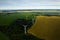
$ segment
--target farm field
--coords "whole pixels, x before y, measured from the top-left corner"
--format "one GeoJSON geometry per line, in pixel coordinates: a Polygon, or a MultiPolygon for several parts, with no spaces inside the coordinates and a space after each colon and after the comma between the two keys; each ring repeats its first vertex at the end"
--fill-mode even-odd
{"type": "Polygon", "coordinates": [[[59,38],[60,34],[60,16],[36,16],[36,20],[34,24],[28,31],[30,33],[33,35],[34,35],[39,38],[41,38],[47,40],[60,40],[60,36],[59,38]]]}

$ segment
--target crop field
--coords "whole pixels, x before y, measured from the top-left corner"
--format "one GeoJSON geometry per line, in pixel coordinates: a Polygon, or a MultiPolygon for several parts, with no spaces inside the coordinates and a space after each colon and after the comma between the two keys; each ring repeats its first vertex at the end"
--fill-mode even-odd
{"type": "MultiPolygon", "coordinates": [[[[1,12],[0,15],[0,30],[1,32],[0,33],[2,33],[1,36],[5,35],[3,36],[7,38],[6,39],[7,40],[46,40],[44,39],[48,40],[50,39],[51,40],[59,40],[59,30],[60,26],[59,28],[60,24],[60,12],[11,12],[13,13],[5,12],[1,12]],[[23,25],[27,25],[27,29],[26,27],[27,32],[25,35],[24,30],[24,29],[23,25]],[[57,39],[54,39],[55,38],[57,39]]],[[[5,39],[1,39],[1,40],[5,40],[5,39]]],[[[1,37],[0,36],[0,38],[1,38],[1,37]]],[[[3,37],[2,36],[2,38],[3,38],[3,37]]]]}
{"type": "Polygon", "coordinates": [[[34,24],[28,31],[30,33],[33,35],[34,35],[39,38],[41,38],[47,40],[60,40],[60,16],[36,16],[36,20],[34,24]]]}

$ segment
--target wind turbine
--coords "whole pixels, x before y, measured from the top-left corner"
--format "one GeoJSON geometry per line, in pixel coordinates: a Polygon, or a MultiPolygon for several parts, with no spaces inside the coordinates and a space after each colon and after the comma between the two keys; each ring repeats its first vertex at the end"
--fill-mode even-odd
{"type": "MultiPolygon", "coordinates": [[[[28,16],[25,17],[27,22],[28,22],[27,24],[23,24],[24,29],[24,33],[27,34],[27,28],[29,23],[28,19],[28,16]]],[[[32,24],[34,24],[35,15],[34,17],[33,15],[33,18],[31,20],[32,24]]]]}
{"type": "MultiPolygon", "coordinates": [[[[25,24],[27,25],[23,25],[24,29],[24,33],[27,34],[27,26],[29,25],[25,24]]],[[[28,15],[27,17],[26,15],[26,21],[27,19],[28,15]]]]}

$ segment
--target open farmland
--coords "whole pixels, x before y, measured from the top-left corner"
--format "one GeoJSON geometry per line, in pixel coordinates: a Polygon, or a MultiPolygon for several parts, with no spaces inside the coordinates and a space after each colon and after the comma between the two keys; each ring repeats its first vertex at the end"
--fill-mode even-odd
{"type": "MultiPolygon", "coordinates": [[[[5,34],[6,38],[9,37],[10,40],[44,40],[44,39],[47,39],[48,40],[48,39],[51,39],[52,40],[51,38],[51,35],[52,37],[56,38],[56,36],[57,36],[57,38],[59,37],[56,35],[55,34],[58,34],[54,32],[55,31],[55,29],[57,30],[58,29],[56,26],[58,26],[60,24],[59,22],[59,18],[60,18],[60,12],[58,11],[57,12],[50,12],[50,11],[49,12],[46,11],[46,12],[41,12],[40,11],[38,12],[38,10],[35,12],[35,11],[31,11],[31,12],[30,11],[25,11],[23,12],[23,11],[20,12],[20,11],[13,11],[11,12],[11,11],[9,11],[7,12],[7,11],[0,12],[0,30],[3,34],[5,34]],[[22,26],[24,24],[24,25],[28,25],[26,30],[28,31],[27,34],[24,33],[24,27],[22,26]],[[55,26],[52,27],[52,25],[55,25],[55,26]],[[40,30],[40,31],[36,31],[36,30],[40,30]],[[55,21],[57,21],[57,23],[55,21]],[[51,23],[52,21],[53,23],[51,23]],[[52,29],[52,30],[49,30],[52,29]],[[53,23],[55,23],[53,24],[53,23]],[[51,28],[49,29],[49,28],[51,28]],[[45,30],[43,31],[43,30],[45,30]],[[50,31],[52,31],[50,32],[50,31]],[[47,32],[49,32],[47,33],[47,32]],[[52,33],[54,33],[52,34],[52,33]],[[48,35],[46,36],[46,35],[48,35]],[[54,36],[55,35],[55,37],[54,36]],[[56,24],[56,25],[55,25],[56,24]],[[49,26],[49,27],[48,27],[49,26]],[[50,26],[51,26],[51,27],[50,26]],[[54,28],[55,27],[55,28],[54,28]],[[54,29],[53,29],[54,28],[54,29]],[[57,29],[56,29],[57,28],[57,29]],[[53,30],[53,31],[52,30],[53,30]],[[55,34],[54,34],[55,33],[55,34]],[[54,34],[54,35],[53,34],[54,34]]],[[[58,39],[55,39],[58,40],[58,39]]],[[[2,34],[1,34],[2,35],[2,34]]]]}

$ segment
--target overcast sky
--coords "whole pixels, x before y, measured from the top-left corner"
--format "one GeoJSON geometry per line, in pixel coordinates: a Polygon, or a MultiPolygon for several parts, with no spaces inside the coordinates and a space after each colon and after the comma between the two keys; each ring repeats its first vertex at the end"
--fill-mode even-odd
{"type": "Polygon", "coordinates": [[[60,9],[60,0],[0,0],[0,9],[60,9]]]}

